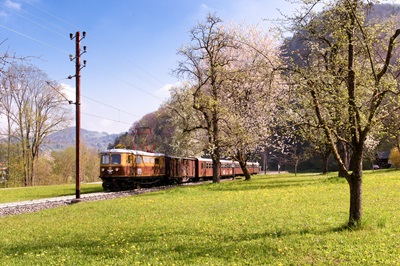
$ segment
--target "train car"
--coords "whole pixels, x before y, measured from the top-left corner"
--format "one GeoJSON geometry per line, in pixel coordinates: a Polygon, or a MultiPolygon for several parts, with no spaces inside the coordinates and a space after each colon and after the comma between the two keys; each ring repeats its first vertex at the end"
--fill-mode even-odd
{"type": "Polygon", "coordinates": [[[195,172],[196,178],[206,180],[212,179],[213,175],[212,162],[212,160],[207,158],[197,158],[196,163],[196,174],[195,172]]]}
{"type": "Polygon", "coordinates": [[[100,177],[103,182],[103,189],[113,191],[132,189],[145,185],[155,184],[161,181],[165,178],[165,158],[164,154],[143,152],[143,151],[119,149],[109,149],[111,150],[106,150],[100,153],[101,160],[100,165],[100,177]]]}
{"type": "Polygon", "coordinates": [[[231,160],[220,160],[219,174],[221,178],[230,178],[234,177],[234,170],[232,166],[233,166],[234,162],[231,160]]]}
{"type": "Polygon", "coordinates": [[[238,176],[243,175],[243,172],[241,167],[240,166],[239,162],[235,161],[232,164],[233,168],[234,176],[238,176]]]}
{"type": "MultiPolygon", "coordinates": [[[[260,166],[258,162],[247,162],[246,165],[248,170],[250,174],[255,174],[259,173],[260,169],[260,166]]],[[[241,167],[240,166],[239,162],[235,161],[234,163],[233,161],[234,167],[233,166],[234,171],[234,175],[237,176],[243,175],[243,171],[241,167]]]]}
{"type": "Polygon", "coordinates": [[[248,162],[247,165],[248,171],[249,169],[250,174],[258,174],[260,171],[260,164],[257,162],[248,162]]]}
{"type": "MultiPolygon", "coordinates": [[[[213,178],[213,166],[212,159],[206,158],[197,158],[196,171],[196,176],[198,179],[209,180],[213,178]]],[[[219,171],[218,175],[222,178],[233,177],[232,161],[230,160],[220,160],[219,168],[219,171]]]]}
{"type": "Polygon", "coordinates": [[[196,158],[187,158],[167,156],[165,158],[165,168],[166,180],[170,183],[179,183],[191,181],[197,181],[196,174],[196,158]]]}

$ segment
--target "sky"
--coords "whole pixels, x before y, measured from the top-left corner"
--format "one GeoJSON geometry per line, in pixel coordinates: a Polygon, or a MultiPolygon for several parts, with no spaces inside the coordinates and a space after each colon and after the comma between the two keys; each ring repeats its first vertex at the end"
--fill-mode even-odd
{"type": "MultiPolygon", "coordinates": [[[[81,40],[81,47],[86,46],[86,52],[80,58],[87,61],[86,66],[81,71],[81,128],[100,132],[115,133],[127,132],[133,123],[149,113],[156,111],[169,97],[168,89],[180,81],[171,72],[178,67],[178,61],[182,59],[176,52],[184,45],[190,43],[189,30],[206,19],[207,14],[214,13],[225,22],[234,21],[240,23],[259,24],[267,30],[272,20],[281,18],[281,13],[290,14],[296,7],[285,0],[0,0],[0,53],[6,52],[20,56],[29,56],[30,63],[36,66],[48,75],[49,80],[53,80],[64,86],[68,99],[75,102],[75,80],[66,78],[75,74],[75,63],[68,58],[70,54],[75,55],[75,40],[70,40],[70,34],[86,31],[86,37],[81,40]]],[[[71,110],[75,112],[75,105],[70,105],[71,110]]]]}

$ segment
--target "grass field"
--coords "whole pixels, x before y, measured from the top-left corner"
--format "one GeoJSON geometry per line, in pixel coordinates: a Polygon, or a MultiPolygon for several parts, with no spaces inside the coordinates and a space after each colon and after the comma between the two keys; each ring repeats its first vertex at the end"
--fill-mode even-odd
{"type": "Polygon", "coordinates": [[[330,176],[304,174],[295,176],[290,174],[256,176],[249,182],[242,180],[197,186],[186,186],[153,193],[97,202],[86,202],[28,214],[0,218],[0,265],[312,265],[400,265],[400,176],[398,171],[364,172],[364,216],[362,229],[354,231],[344,228],[348,218],[349,190],[345,180],[330,176]]]}
{"type": "MultiPolygon", "coordinates": [[[[62,185],[44,186],[17,188],[10,188],[0,189],[0,203],[13,202],[23,201],[37,199],[55,197],[61,196],[76,195],[76,187],[74,183],[69,185],[62,185]]],[[[102,192],[103,190],[101,183],[81,183],[80,186],[81,194],[88,193],[98,192],[102,192]]]]}

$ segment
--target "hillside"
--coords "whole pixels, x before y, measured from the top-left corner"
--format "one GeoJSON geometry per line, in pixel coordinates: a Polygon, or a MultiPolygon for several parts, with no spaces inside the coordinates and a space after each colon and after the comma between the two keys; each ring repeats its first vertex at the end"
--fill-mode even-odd
{"type": "MultiPolygon", "coordinates": [[[[75,146],[75,141],[76,131],[75,127],[72,127],[49,135],[45,140],[43,146],[42,145],[43,150],[62,150],[70,146],[75,146]]],[[[105,132],[100,132],[92,131],[81,129],[81,143],[95,149],[100,150],[106,149],[109,144],[114,142],[115,138],[121,134],[109,134],[105,132]]]]}

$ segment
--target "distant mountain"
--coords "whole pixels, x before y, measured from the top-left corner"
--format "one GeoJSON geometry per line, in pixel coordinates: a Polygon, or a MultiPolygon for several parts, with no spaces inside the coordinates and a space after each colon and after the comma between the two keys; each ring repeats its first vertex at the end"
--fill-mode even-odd
{"type": "MultiPolygon", "coordinates": [[[[76,131],[75,127],[71,127],[61,131],[50,134],[45,140],[43,146],[42,144],[42,149],[47,151],[56,150],[62,150],[68,147],[76,145],[76,131]]],[[[97,150],[102,150],[106,149],[110,143],[114,143],[115,139],[122,134],[109,134],[105,132],[100,132],[92,131],[81,129],[81,143],[89,147],[94,148],[97,150]]]]}

